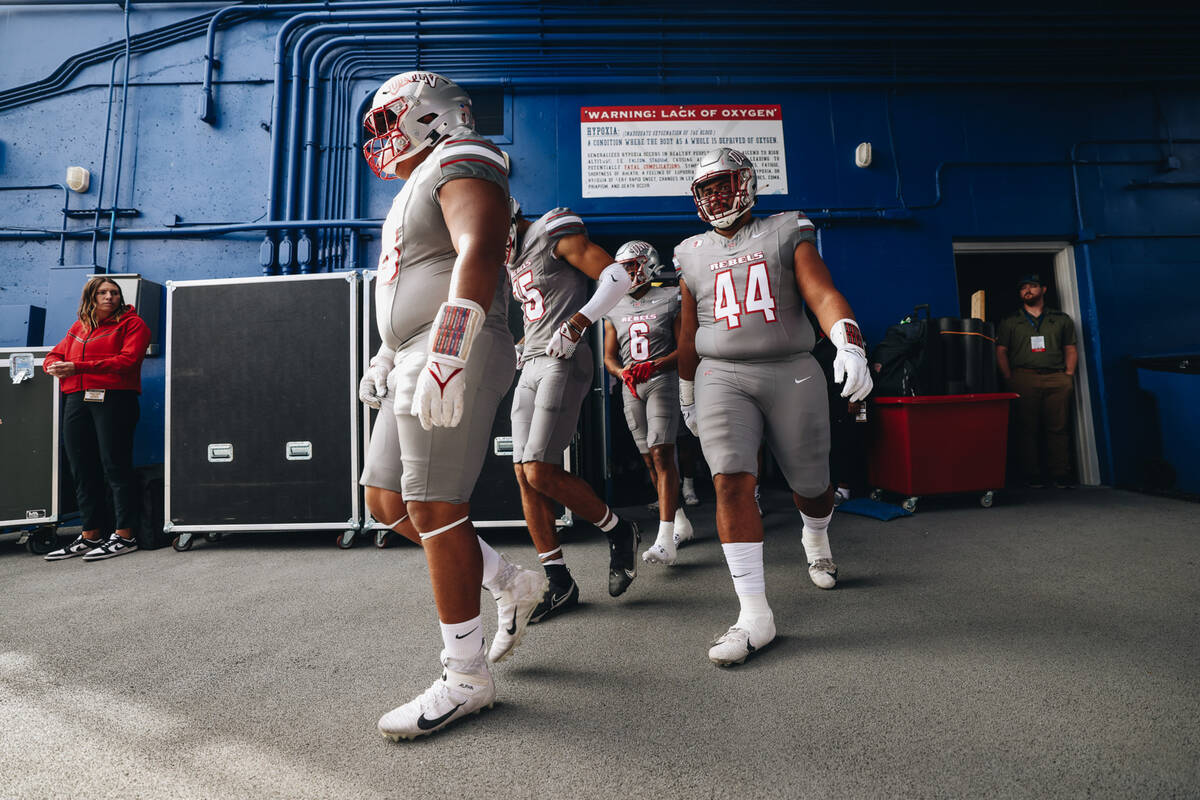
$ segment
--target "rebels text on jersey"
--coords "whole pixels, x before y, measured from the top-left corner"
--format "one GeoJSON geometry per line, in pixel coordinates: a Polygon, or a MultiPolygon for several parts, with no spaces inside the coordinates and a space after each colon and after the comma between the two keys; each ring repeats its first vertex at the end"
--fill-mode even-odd
{"type": "MultiPolygon", "coordinates": [[[[443,185],[458,178],[483,179],[499,185],[508,195],[508,177],[503,154],[493,145],[466,128],[448,135],[414,171],[395,198],[384,223],[375,290],[377,324],[382,341],[389,349],[398,350],[413,342],[423,341],[441,304],[447,300],[451,276],[457,257],[441,209],[438,192],[443,185]]],[[[506,329],[507,304],[505,282],[501,276],[485,324],[506,329]]]]}
{"type": "Polygon", "coordinates": [[[621,299],[605,317],[617,333],[618,344],[623,366],[666,356],[676,348],[673,325],[680,308],[680,292],[676,286],[651,287],[640,299],[627,295],[621,299]]]}
{"type": "Polygon", "coordinates": [[[747,361],[769,361],[812,350],[815,340],[814,331],[806,316],[794,276],[794,251],[802,241],[815,242],[815,225],[801,212],[785,212],[763,219],[752,219],[729,239],[711,231],[684,240],[673,253],[682,270],[682,276],[695,300],[698,324],[695,346],[699,357],[747,361]]]}
{"type": "Polygon", "coordinates": [[[532,223],[521,238],[519,254],[508,269],[513,295],[522,304],[525,336],[524,352],[541,355],[561,323],[581,308],[589,297],[589,276],[554,254],[557,243],[566,236],[587,233],[580,217],[567,208],[560,207],[551,210],[532,223]]]}

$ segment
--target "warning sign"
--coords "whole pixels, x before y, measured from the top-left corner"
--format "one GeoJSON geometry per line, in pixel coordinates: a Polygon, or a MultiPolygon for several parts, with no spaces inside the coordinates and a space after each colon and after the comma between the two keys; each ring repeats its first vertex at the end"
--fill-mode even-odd
{"type": "Polygon", "coordinates": [[[787,194],[787,183],[781,105],[688,105],[684,106],[606,106],[581,108],[582,197],[676,196],[689,194],[694,168],[704,153],[726,145],[747,155],[756,168],[759,194],[787,194]]]}

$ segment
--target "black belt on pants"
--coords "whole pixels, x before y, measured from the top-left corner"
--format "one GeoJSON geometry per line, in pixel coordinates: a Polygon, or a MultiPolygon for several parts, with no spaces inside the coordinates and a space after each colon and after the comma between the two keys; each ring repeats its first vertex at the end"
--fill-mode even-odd
{"type": "Polygon", "coordinates": [[[1040,375],[1053,374],[1065,372],[1063,369],[1043,368],[1019,368],[1013,368],[1019,371],[1031,372],[1040,375]]]}

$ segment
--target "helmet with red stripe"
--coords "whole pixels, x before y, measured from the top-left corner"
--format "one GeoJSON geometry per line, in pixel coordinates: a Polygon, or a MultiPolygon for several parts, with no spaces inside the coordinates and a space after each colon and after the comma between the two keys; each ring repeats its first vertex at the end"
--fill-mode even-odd
{"type": "Polygon", "coordinates": [[[410,71],[392,77],[379,88],[363,121],[367,138],[362,151],[373,172],[382,179],[396,178],[396,165],[415,156],[439,141],[450,132],[464,127],[474,128],[474,119],[468,94],[454,82],[439,74],[423,71],[410,71]]]}
{"type": "Polygon", "coordinates": [[[695,169],[691,190],[700,218],[717,228],[722,229],[730,227],[755,206],[757,191],[757,177],[752,163],[744,154],[730,148],[724,147],[705,154],[695,169]]]}

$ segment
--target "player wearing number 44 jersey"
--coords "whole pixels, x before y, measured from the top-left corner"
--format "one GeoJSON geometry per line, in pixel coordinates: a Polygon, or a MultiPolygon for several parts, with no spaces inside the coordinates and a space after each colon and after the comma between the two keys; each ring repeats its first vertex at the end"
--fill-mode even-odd
{"type": "Polygon", "coordinates": [[[642,554],[646,564],[675,564],[677,545],[692,538],[693,529],[679,502],[679,480],[674,451],[679,417],[676,343],[679,326],[679,289],[657,283],[662,276],[662,264],[656,249],[645,241],[630,241],[620,247],[615,257],[633,277],[633,284],[627,296],[619,301],[605,318],[605,362],[606,370],[624,382],[622,398],[627,423],[656,487],[660,520],[656,542],[642,554]]]}
{"type": "Polygon", "coordinates": [[[467,504],[485,457],[495,412],[514,372],[513,340],[507,328],[504,266],[509,210],[507,167],[502,153],[474,132],[469,96],[444,76],[420,71],[393,76],[378,90],[364,123],[369,135],[363,154],[378,177],[405,179],[385,220],[375,297],[381,345],[359,386],[362,401],[379,409],[361,481],[372,514],[424,548],[444,644],[441,677],[419,696],[382,716],[377,725],[382,735],[397,740],[426,735],[492,705],[496,694],[488,663],[505,657],[517,643],[546,586],[544,575],[511,565],[475,535],[467,504]],[[499,629],[485,658],[479,586],[490,589],[498,605],[499,629]]]}
{"type": "Polygon", "coordinates": [[[524,324],[521,371],[514,394],[511,413],[515,473],[519,484],[525,518],[550,584],[531,621],[540,622],[577,604],[580,590],[567,568],[554,524],[552,500],[606,532],[610,548],[609,593],[614,597],[624,593],[636,575],[636,549],[640,538],[636,523],[620,520],[583,480],[563,470],[562,455],[575,432],[580,408],[592,382],[592,351],[583,333],[621,298],[632,283],[629,274],[588,237],[583,221],[567,208],[555,208],[531,223],[520,218],[515,236],[517,246],[508,266],[514,295],[522,304],[524,324]],[[597,288],[589,299],[589,279],[597,280],[597,288]]]}
{"type": "Polygon", "coordinates": [[[715,480],[717,526],[740,605],[739,619],[710,647],[709,658],[721,667],[737,664],[775,638],[775,622],[765,594],[762,523],[754,505],[758,444],[764,433],[803,517],[803,541],[813,582],[825,589],[834,587],[837,574],[827,538],[834,500],[828,472],[829,418],[824,376],[810,352],[816,338],[802,306],[806,302],[837,348],[833,379],[844,384],[842,395],[858,402],[872,389],[863,340],[846,299],[837,291],[815,245],[814,225],[801,213],[787,212],[758,220],[750,215],[758,191],[754,166],[741,152],[722,147],[705,155],[695,170],[692,192],[700,217],[714,228],[679,244],[674,255],[682,269],[679,362],[681,404],[687,424],[697,434],[715,480]]]}

